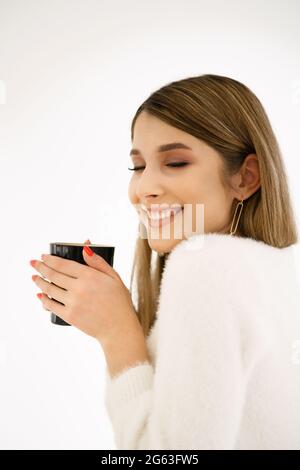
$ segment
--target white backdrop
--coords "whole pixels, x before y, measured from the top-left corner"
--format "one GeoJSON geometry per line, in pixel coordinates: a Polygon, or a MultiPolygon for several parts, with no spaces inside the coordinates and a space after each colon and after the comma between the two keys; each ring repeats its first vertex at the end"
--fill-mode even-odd
{"type": "MultiPolygon", "coordinates": [[[[116,247],[114,266],[128,287],[138,223],[136,213],[128,200],[130,133],[130,124],[137,107],[156,89],[171,81],[205,73],[227,75],[244,83],[256,93],[267,111],[283,152],[298,224],[300,220],[299,149],[300,97],[300,4],[298,0],[232,1],[174,0],[129,1],[95,0],[0,0],[0,158],[1,250],[0,405],[0,448],[5,449],[115,449],[113,433],[103,400],[105,359],[102,350],[95,340],[73,328],[52,325],[35,294],[39,291],[30,278],[34,271],[28,262],[49,251],[49,241],[82,242],[89,237],[93,243],[112,244],[116,247]]],[[[297,248],[297,269],[300,264],[297,248]]]]}

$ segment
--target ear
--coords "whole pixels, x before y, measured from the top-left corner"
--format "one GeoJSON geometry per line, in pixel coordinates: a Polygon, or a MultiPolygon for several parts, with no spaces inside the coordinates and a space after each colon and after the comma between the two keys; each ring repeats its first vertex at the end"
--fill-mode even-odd
{"type": "Polygon", "coordinates": [[[240,170],[237,174],[233,176],[232,181],[233,186],[234,190],[234,196],[238,199],[247,199],[259,189],[261,185],[260,180],[260,170],[258,158],[256,154],[249,154],[245,159],[242,166],[240,170]]]}

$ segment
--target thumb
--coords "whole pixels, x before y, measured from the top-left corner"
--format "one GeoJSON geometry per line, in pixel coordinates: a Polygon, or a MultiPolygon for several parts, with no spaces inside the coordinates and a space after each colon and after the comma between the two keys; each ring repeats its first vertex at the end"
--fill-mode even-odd
{"type": "Polygon", "coordinates": [[[90,247],[85,245],[82,252],[84,260],[88,266],[89,266],[110,276],[115,279],[120,280],[120,278],[118,274],[106,260],[102,257],[94,252],[90,247]]]}

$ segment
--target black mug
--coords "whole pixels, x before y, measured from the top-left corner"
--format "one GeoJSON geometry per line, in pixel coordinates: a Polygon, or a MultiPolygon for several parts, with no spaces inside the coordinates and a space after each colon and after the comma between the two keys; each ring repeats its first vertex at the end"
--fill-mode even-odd
{"type": "MultiPolygon", "coordinates": [[[[79,262],[80,263],[86,265],[83,257],[82,252],[84,246],[89,246],[94,252],[102,257],[113,267],[114,251],[115,247],[111,246],[90,244],[63,243],[58,242],[50,243],[50,254],[56,256],[57,256],[79,262]]],[[[51,313],[51,322],[57,325],[72,326],[63,320],[52,312],[51,313]]]]}

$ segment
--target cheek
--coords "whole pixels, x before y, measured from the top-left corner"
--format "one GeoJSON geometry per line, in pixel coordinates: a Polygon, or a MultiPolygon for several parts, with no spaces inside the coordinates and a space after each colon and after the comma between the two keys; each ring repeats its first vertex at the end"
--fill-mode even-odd
{"type": "Polygon", "coordinates": [[[209,199],[213,190],[210,182],[208,176],[204,175],[202,171],[196,171],[193,173],[188,175],[185,179],[180,186],[184,194],[184,198],[186,202],[194,203],[198,202],[203,203],[209,199]]]}
{"type": "Polygon", "coordinates": [[[201,200],[206,201],[213,199],[219,199],[220,197],[224,197],[224,190],[217,173],[217,171],[214,167],[210,168],[203,166],[202,167],[193,172],[186,186],[190,189],[190,193],[194,194],[197,198],[201,200]]]}
{"type": "Polygon", "coordinates": [[[196,216],[196,204],[201,204],[204,206],[198,210],[200,211],[204,211],[204,215],[205,219],[209,219],[219,213],[224,211],[224,204],[225,200],[224,189],[216,174],[211,171],[206,171],[202,168],[195,172],[189,179],[184,186],[189,189],[185,189],[184,199],[186,203],[193,203],[193,220],[196,216]]]}
{"type": "Polygon", "coordinates": [[[135,183],[131,180],[128,186],[128,196],[131,203],[133,204],[137,202],[137,200],[135,188],[135,183]]]}
{"type": "Polygon", "coordinates": [[[223,187],[220,181],[213,175],[204,183],[202,188],[201,188],[199,201],[200,201],[204,204],[204,208],[205,230],[218,230],[218,226],[223,226],[224,218],[225,220],[227,215],[226,200],[226,195],[223,187]]]}

